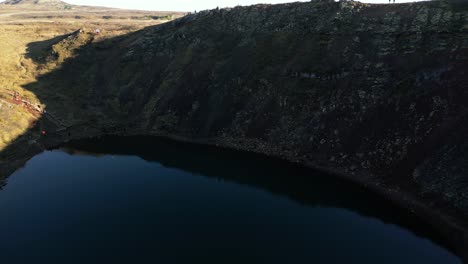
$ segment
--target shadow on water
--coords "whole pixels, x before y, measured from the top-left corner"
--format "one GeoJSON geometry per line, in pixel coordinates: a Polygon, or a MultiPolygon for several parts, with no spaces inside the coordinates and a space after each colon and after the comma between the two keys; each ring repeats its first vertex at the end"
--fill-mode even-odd
{"type": "Polygon", "coordinates": [[[390,224],[396,224],[409,230],[419,236],[427,238],[440,245],[452,251],[443,238],[421,219],[417,218],[409,212],[398,207],[366,189],[343,179],[285,161],[253,153],[223,149],[212,146],[206,146],[190,143],[183,143],[159,137],[136,136],[132,137],[106,136],[107,137],[74,141],[64,145],[61,149],[70,154],[95,156],[110,155],[137,156],[147,161],[159,163],[166,167],[175,168],[224,181],[233,182],[264,190],[276,195],[284,196],[301,204],[314,207],[339,208],[348,209],[364,216],[375,218],[390,224]]]}

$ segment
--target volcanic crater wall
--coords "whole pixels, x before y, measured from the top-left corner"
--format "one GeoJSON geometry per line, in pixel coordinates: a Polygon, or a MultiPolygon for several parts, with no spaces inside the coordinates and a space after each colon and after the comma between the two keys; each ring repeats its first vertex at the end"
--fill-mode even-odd
{"type": "Polygon", "coordinates": [[[400,5],[369,5],[351,2],[341,3],[312,2],[271,6],[265,5],[206,11],[188,16],[164,25],[146,29],[119,42],[101,68],[98,76],[109,76],[104,80],[98,80],[94,93],[105,99],[105,105],[136,127],[149,133],[175,135],[190,139],[213,140],[222,144],[276,155],[353,175],[369,175],[382,184],[416,185],[421,194],[432,193],[468,214],[468,136],[468,6],[453,2],[435,1],[400,5]]]}
{"type": "MultiPolygon", "coordinates": [[[[110,133],[163,135],[263,153],[334,171],[379,186],[405,190],[427,200],[450,204],[466,217],[468,212],[468,6],[462,2],[438,1],[389,5],[371,5],[354,2],[316,2],[276,5],[262,5],[205,11],[125,36],[84,45],[56,71],[47,74],[26,88],[37,93],[50,112],[65,122],[81,136],[110,133]]],[[[64,137],[70,132],[56,132],[64,137]]]]}

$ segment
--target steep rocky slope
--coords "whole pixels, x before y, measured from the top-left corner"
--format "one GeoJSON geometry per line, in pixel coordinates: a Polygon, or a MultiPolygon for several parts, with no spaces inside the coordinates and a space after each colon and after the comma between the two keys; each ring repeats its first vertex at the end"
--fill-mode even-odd
{"type": "MultiPolygon", "coordinates": [[[[268,154],[331,171],[362,183],[413,209],[436,225],[446,224],[445,235],[453,240],[461,253],[467,248],[468,234],[462,231],[468,215],[468,64],[468,6],[462,2],[435,1],[430,2],[395,5],[370,5],[358,3],[309,2],[280,5],[260,5],[202,12],[122,37],[81,46],[73,59],[66,60],[59,69],[24,87],[35,93],[48,110],[65,123],[65,128],[57,128],[43,120],[45,126],[56,132],[38,142],[44,146],[52,145],[71,138],[108,134],[133,134],[162,135],[268,154]]],[[[23,144],[21,140],[11,146],[23,144]]]]}
{"type": "MultiPolygon", "coordinates": [[[[424,170],[424,161],[434,155],[451,145],[462,147],[457,140],[466,141],[467,95],[467,10],[454,10],[444,1],[420,4],[381,6],[370,6],[354,3],[307,3],[272,6],[256,6],[226,10],[214,10],[186,17],[169,24],[147,29],[110,44],[102,43],[83,49],[83,54],[91,55],[70,62],[70,66],[48,77],[47,81],[61,81],[60,89],[78,93],[89,102],[119,116],[116,122],[131,120],[139,128],[153,133],[166,133],[192,138],[214,138],[271,153],[281,153],[295,160],[308,161],[348,173],[369,172],[374,175],[388,175],[389,179],[411,175],[423,184],[432,177],[418,171],[424,170]],[[62,79],[63,74],[90,77],[77,84],[76,78],[62,79]],[[82,71],[90,66],[96,67],[91,71],[82,71]]],[[[452,195],[443,195],[461,198],[466,194],[467,183],[446,179],[443,184],[451,185],[452,195]]]]}

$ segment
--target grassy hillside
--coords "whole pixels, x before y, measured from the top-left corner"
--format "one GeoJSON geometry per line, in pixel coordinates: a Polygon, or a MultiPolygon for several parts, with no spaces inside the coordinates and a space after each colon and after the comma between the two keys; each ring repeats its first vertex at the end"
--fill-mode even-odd
{"type": "Polygon", "coordinates": [[[74,51],[81,46],[132,32],[148,26],[160,24],[181,16],[183,13],[167,12],[134,11],[99,7],[73,6],[58,0],[13,0],[0,3],[0,65],[0,107],[0,128],[2,132],[0,136],[0,150],[4,148],[34,125],[38,117],[37,113],[29,111],[22,106],[11,102],[12,94],[16,91],[20,93],[23,99],[35,105],[46,106],[46,104],[40,101],[35,94],[24,88],[26,84],[36,82],[39,76],[54,70],[66,59],[74,57],[74,51]],[[76,35],[77,30],[82,30],[85,34],[76,35]],[[94,29],[98,29],[102,32],[97,36],[94,29]]]}

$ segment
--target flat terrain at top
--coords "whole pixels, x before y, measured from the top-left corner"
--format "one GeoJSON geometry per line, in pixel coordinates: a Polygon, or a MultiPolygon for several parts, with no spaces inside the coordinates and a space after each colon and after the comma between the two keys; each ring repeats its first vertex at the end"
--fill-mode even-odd
{"type": "Polygon", "coordinates": [[[98,22],[103,21],[107,22],[138,23],[155,24],[183,16],[185,13],[177,12],[160,12],[150,11],[128,10],[102,7],[80,6],[72,5],[58,1],[54,1],[37,4],[31,3],[38,0],[21,2],[17,4],[8,4],[9,2],[0,3],[0,23],[49,22],[59,22],[80,23],[88,21],[98,22]]]}

